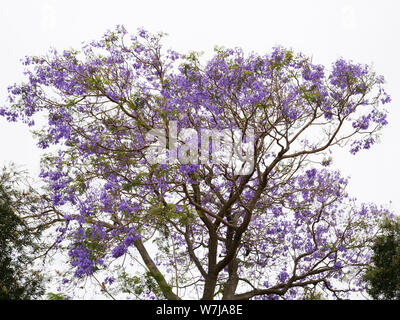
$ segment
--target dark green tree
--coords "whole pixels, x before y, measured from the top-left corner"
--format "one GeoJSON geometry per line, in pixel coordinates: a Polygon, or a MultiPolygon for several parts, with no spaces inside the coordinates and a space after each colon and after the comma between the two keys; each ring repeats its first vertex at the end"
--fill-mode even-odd
{"type": "Polygon", "coordinates": [[[365,279],[369,286],[367,291],[372,298],[382,300],[396,300],[400,299],[400,223],[399,219],[394,221],[385,221],[382,228],[383,232],[376,238],[373,247],[372,265],[368,269],[365,275],[365,279]]]}
{"type": "Polygon", "coordinates": [[[44,287],[43,278],[41,274],[33,269],[33,261],[41,248],[39,238],[41,232],[40,228],[29,223],[29,218],[35,215],[39,198],[31,187],[25,188],[28,186],[26,176],[20,172],[16,171],[14,167],[8,167],[0,171],[0,300],[24,300],[37,298],[44,294],[44,287]]]}

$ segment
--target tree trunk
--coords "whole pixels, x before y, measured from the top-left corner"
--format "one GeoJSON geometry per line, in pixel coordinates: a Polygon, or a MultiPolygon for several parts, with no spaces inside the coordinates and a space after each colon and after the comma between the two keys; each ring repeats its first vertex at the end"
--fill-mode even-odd
{"type": "Polygon", "coordinates": [[[225,300],[231,300],[233,297],[235,293],[239,280],[238,274],[237,273],[238,265],[238,261],[235,257],[229,264],[228,267],[229,277],[227,282],[224,287],[223,295],[222,299],[225,300]]]}
{"type": "Polygon", "coordinates": [[[203,294],[203,298],[202,296],[201,300],[213,300],[217,281],[217,275],[211,274],[213,275],[209,275],[206,279],[203,294]]]}
{"type": "Polygon", "coordinates": [[[163,293],[166,299],[171,300],[180,300],[180,297],[173,293],[171,286],[169,285],[162,274],[159,270],[154,262],[151,258],[143,244],[142,240],[138,239],[134,244],[137,249],[139,252],[143,260],[150,272],[152,276],[156,281],[159,286],[160,289],[163,293]]]}

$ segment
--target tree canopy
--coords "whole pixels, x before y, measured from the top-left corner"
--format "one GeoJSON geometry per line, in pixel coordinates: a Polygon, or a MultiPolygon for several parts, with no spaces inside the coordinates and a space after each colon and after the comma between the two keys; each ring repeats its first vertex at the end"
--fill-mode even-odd
{"type": "Polygon", "coordinates": [[[32,229],[28,222],[24,218],[26,213],[30,211],[29,206],[34,206],[37,199],[32,191],[28,194],[26,190],[22,190],[20,185],[24,179],[23,175],[12,167],[8,168],[4,168],[0,173],[0,300],[19,300],[34,299],[40,297],[44,292],[44,284],[41,273],[32,268],[32,260],[38,250],[39,243],[38,238],[40,233],[37,228],[32,229]]]}
{"type": "Polygon", "coordinates": [[[367,270],[365,278],[369,286],[367,292],[375,299],[396,299],[396,300],[400,299],[400,222],[398,221],[384,221],[382,233],[374,241],[373,248],[373,254],[371,264],[367,270]]]}
{"type": "MultiPolygon", "coordinates": [[[[148,289],[132,291],[138,296],[172,299],[188,298],[253,299],[300,298],[313,287],[332,297],[346,297],[349,293],[366,290],[360,272],[370,261],[372,241],[380,218],[391,215],[387,210],[371,203],[360,204],[346,193],[347,178],[329,167],[336,147],[348,147],[352,155],[369,148],[376,142],[381,129],[387,124],[387,112],[382,106],[391,101],[384,89],[384,79],[367,66],[342,59],[335,61],[329,70],[304,55],[282,47],[275,47],[269,54],[246,53],[241,49],[216,48],[214,56],[206,62],[197,52],[182,54],[162,47],[163,33],[153,34],[141,29],[132,36],[121,25],[98,40],[87,43],[79,50],[51,51],[45,56],[26,57],[25,61],[27,81],[10,87],[9,103],[0,113],[10,121],[20,120],[35,128],[39,146],[50,151],[43,159],[41,177],[47,183],[57,218],[62,216],[65,223],[58,231],[57,243],[66,243],[75,278],[80,279],[104,271],[116,274],[117,266],[130,275],[130,281],[148,289]],[[35,120],[44,114],[47,119],[46,126],[36,125],[35,120]],[[155,145],[155,130],[160,134],[155,145]],[[233,147],[236,158],[229,156],[233,147]]],[[[113,286],[109,277],[104,284],[113,286]]]]}

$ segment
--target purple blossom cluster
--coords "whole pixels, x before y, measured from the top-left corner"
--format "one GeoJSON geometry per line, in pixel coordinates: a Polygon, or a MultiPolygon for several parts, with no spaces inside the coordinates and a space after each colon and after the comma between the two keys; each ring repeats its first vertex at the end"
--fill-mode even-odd
{"type": "Polygon", "coordinates": [[[126,238],[118,245],[113,249],[112,250],[112,256],[115,258],[117,258],[125,254],[127,250],[133,243],[139,239],[141,239],[141,236],[137,234],[136,233],[133,229],[131,229],[128,234],[126,238]]]}

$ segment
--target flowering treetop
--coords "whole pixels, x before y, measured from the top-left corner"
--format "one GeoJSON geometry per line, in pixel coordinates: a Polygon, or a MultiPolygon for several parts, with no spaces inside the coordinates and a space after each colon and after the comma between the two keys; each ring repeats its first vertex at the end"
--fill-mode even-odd
{"type": "Polygon", "coordinates": [[[40,148],[55,150],[44,157],[41,176],[48,184],[55,217],[65,221],[56,242],[67,242],[76,277],[90,276],[100,269],[109,269],[111,262],[134,251],[138,253],[157,288],[150,289],[152,296],[176,299],[199,292],[201,298],[248,299],[253,298],[302,297],[305,291],[317,287],[335,296],[341,296],[365,286],[355,276],[370,259],[369,243],[376,230],[376,221],[389,212],[372,204],[358,204],[344,191],[348,180],[329,168],[332,146],[348,146],[352,154],[373,146],[381,128],[387,124],[386,110],[381,106],[391,101],[383,86],[384,80],[367,66],[340,59],[333,63],[329,71],[302,55],[278,46],[267,55],[246,54],[240,49],[216,48],[214,57],[204,64],[197,53],[182,54],[161,48],[162,34],[151,34],[142,29],[131,37],[122,26],[98,40],[84,45],[80,51],[70,50],[60,53],[54,50],[46,56],[25,58],[27,82],[9,87],[9,103],[0,113],[10,121],[21,120],[34,127],[36,114],[44,114],[49,121],[46,126],[35,131],[40,148]],[[250,157],[245,148],[237,153],[251,160],[251,168],[240,175],[235,168],[237,161],[218,161],[218,138],[236,139],[234,146],[248,142],[245,137],[249,130],[253,132],[250,157]],[[148,156],[154,142],[147,133],[155,129],[165,133],[164,150],[169,160],[159,164],[148,156]],[[200,150],[201,158],[186,157],[193,152],[197,153],[201,141],[209,147],[200,150]],[[189,142],[184,135],[178,135],[187,128],[196,131],[189,142]],[[220,133],[219,137],[209,136],[204,140],[204,130],[220,133]],[[151,242],[158,248],[154,255],[148,248],[151,242]],[[171,135],[171,122],[175,124],[175,133],[171,135]]]}

